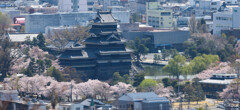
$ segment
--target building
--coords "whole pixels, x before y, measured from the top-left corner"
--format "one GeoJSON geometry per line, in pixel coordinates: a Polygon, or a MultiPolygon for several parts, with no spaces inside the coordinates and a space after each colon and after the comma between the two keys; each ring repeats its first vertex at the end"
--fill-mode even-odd
{"type": "Polygon", "coordinates": [[[237,38],[238,39],[240,39],[240,29],[232,29],[228,30],[223,30],[221,31],[221,35],[224,35],[225,33],[226,37],[230,37],[233,36],[237,38]]]}
{"type": "Polygon", "coordinates": [[[18,43],[25,42],[27,40],[33,41],[32,40],[35,38],[37,38],[38,34],[32,34],[20,33],[17,33],[13,34],[9,34],[7,35],[9,38],[11,42],[20,42],[18,43]]]}
{"type": "Polygon", "coordinates": [[[86,11],[88,10],[87,5],[87,0],[59,0],[58,3],[58,11],[61,12],[77,12],[86,11]]]}
{"type": "Polygon", "coordinates": [[[222,4],[222,1],[218,0],[212,0],[211,2],[210,9],[211,11],[216,12],[218,11],[222,4]]]}
{"type": "Polygon", "coordinates": [[[220,36],[221,34],[221,30],[226,30],[234,28],[240,28],[240,21],[239,23],[240,15],[240,7],[234,7],[230,8],[228,11],[218,12],[213,14],[213,34],[216,35],[220,36]]]}
{"type": "Polygon", "coordinates": [[[31,110],[35,109],[42,110],[46,110],[46,104],[42,101],[32,102],[31,100],[25,101],[19,99],[18,95],[18,91],[16,90],[0,90],[0,102],[1,106],[3,103],[6,108],[6,109],[3,110],[31,110]]]}
{"type": "Polygon", "coordinates": [[[179,50],[181,50],[183,45],[183,42],[188,40],[189,37],[190,39],[190,34],[189,30],[172,30],[167,29],[163,30],[155,30],[146,32],[136,31],[126,32],[122,33],[124,38],[128,40],[133,40],[138,37],[140,38],[144,38],[149,37],[151,38],[152,46],[150,46],[154,48],[152,48],[149,50],[152,52],[157,52],[157,50],[165,48],[175,48],[179,50]]]}
{"type": "MultiPolygon", "coordinates": [[[[91,108],[96,108],[94,110],[99,110],[97,109],[104,110],[113,110],[117,108],[112,105],[108,104],[106,104],[98,100],[94,99],[87,99],[85,100],[84,101],[79,104],[81,104],[83,109],[80,110],[90,110],[88,109],[91,108]]],[[[94,109],[89,109],[92,110],[94,109]]]]}
{"type": "MultiPolygon", "coordinates": [[[[77,12],[65,13],[47,14],[30,14],[25,16],[25,32],[28,33],[41,33],[39,32],[45,33],[45,28],[49,26],[53,27],[57,27],[61,26],[66,27],[79,25],[83,26],[87,26],[89,23],[88,21],[92,20],[96,16],[96,12],[92,12],[77,12]]],[[[128,11],[113,11],[112,14],[116,19],[120,20],[121,23],[129,23],[130,16],[130,12],[128,11]]]]}
{"type": "Polygon", "coordinates": [[[39,4],[48,3],[52,5],[58,6],[56,5],[58,5],[58,1],[60,0],[39,0],[39,4]]]}
{"type": "Polygon", "coordinates": [[[164,97],[160,97],[155,94],[156,93],[150,92],[143,92],[141,93],[128,93],[122,96],[118,99],[118,106],[119,110],[130,110],[128,109],[135,110],[170,110],[169,103],[170,105],[170,101],[166,98],[164,97]]]}
{"type": "Polygon", "coordinates": [[[147,16],[146,17],[147,19],[146,20],[147,24],[154,27],[155,28],[172,28],[173,26],[173,19],[172,10],[164,10],[164,9],[159,6],[161,6],[160,2],[148,2],[146,6],[146,12],[147,16]]]}
{"type": "Polygon", "coordinates": [[[102,80],[110,78],[114,72],[118,72],[122,75],[124,74],[128,74],[130,69],[131,69],[131,55],[132,51],[126,48],[124,44],[125,41],[121,38],[120,34],[117,30],[117,26],[118,20],[113,17],[111,13],[112,12],[106,11],[108,12],[102,12],[98,11],[97,13],[97,17],[93,20],[91,24],[92,26],[89,32],[92,35],[83,41],[85,45],[80,45],[82,44],[77,43],[77,41],[71,41],[65,46],[65,50],[64,51],[59,57],[60,65],[65,66],[70,66],[77,69],[77,71],[85,73],[87,73],[89,78],[95,78],[102,79],[102,80]]]}
{"type": "Polygon", "coordinates": [[[202,85],[203,90],[208,98],[218,98],[219,96],[218,97],[218,92],[222,92],[227,86],[228,85],[232,82],[233,79],[237,78],[237,74],[215,74],[209,79],[208,79],[200,81],[201,87],[202,85]]]}
{"type": "Polygon", "coordinates": [[[94,99],[87,99],[85,100],[80,103],[60,103],[56,105],[58,106],[54,107],[58,110],[113,110],[117,107],[112,106],[114,105],[106,104],[98,100],[94,99]]]}

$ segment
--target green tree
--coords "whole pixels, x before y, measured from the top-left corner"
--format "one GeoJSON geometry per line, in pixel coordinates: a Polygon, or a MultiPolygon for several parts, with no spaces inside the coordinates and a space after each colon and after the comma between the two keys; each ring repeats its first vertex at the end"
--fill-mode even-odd
{"type": "Polygon", "coordinates": [[[129,41],[128,46],[128,47],[133,49],[134,50],[134,54],[138,62],[139,60],[140,62],[140,59],[142,55],[146,55],[149,51],[149,47],[146,46],[150,46],[150,40],[149,38],[145,38],[141,39],[138,37],[133,41],[129,41]]]}
{"type": "Polygon", "coordinates": [[[132,21],[130,22],[134,23],[137,22],[141,22],[142,17],[141,19],[141,17],[142,16],[137,13],[133,13],[132,16],[132,21]]]}
{"type": "Polygon", "coordinates": [[[195,43],[191,41],[185,41],[183,44],[184,50],[185,48],[184,53],[185,57],[189,58],[193,58],[196,57],[198,52],[197,51],[197,47],[195,43]]]}
{"type": "Polygon", "coordinates": [[[139,85],[140,85],[140,84],[144,79],[144,74],[138,74],[134,76],[134,81],[133,86],[135,86],[135,87],[139,85]]]}
{"type": "Polygon", "coordinates": [[[172,58],[173,58],[177,55],[179,54],[177,50],[175,49],[170,49],[169,52],[172,58]]]}
{"type": "Polygon", "coordinates": [[[37,37],[38,43],[37,44],[39,47],[40,48],[43,50],[46,50],[45,41],[45,39],[42,33],[40,33],[37,37]]]}
{"type": "Polygon", "coordinates": [[[176,55],[174,58],[169,60],[168,65],[167,65],[163,67],[163,71],[170,73],[172,76],[176,76],[178,80],[179,78],[179,77],[182,71],[183,66],[184,67],[186,60],[186,58],[184,56],[180,55],[176,55]]]}
{"type": "Polygon", "coordinates": [[[31,68],[26,68],[28,69],[23,69],[21,73],[22,73],[28,76],[28,77],[32,77],[33,75],[32,70],[29,69],[31,68]]]}
{"type": "Polygon", "coordinates": [[[32,41],[33,42],[30,41],[32,45],[35,46],[39,45],[38,44],[38,42],[37,38],[34,37],[32,41]]]}
{"type": "Polygon", "coordinates": [[[191,65],[186,65],[184,66],[183,66],[181,70],[181,74],[183,75],[186,80],[187,78],[187,76],[192,74],[192,69],[191,65]]]}
{"type": "Polygon", "coordinates": [[[118,84],[116,83],[120,82],[123,82],[123,79],[119,73],[120,72],[116,72],[113,74],[113,78],[112,85],[118,84]]]}
{"type": "Polygon", "coordinates": [[[197,102],[198,104],[198,101],[203,100],[205,100],[205,94],[202,88],[200,83],[198,82],[202,80],[198,78],[195,78],[191,81],[193,81],[192,84],[195,89],[195,91],[194,91],[196,95],[195,94],[195,98],[194,98],[197,102]]]}
{"type": "Polygon", "coordinates": [[[44,60],[46,68],[50,68],[52,65],[52,61],[48,59],[46,59],[44,60]]]}
{"type": "Polygon", "coordinates": [[[47,74],[47,75],[55,78],[56,80],[60,82],[64,80],[64,78],[61,72],[53,66],[49,68],[48,67],[47,74]]]}
{"type": "Polygon", "coordinates": [[[147,91],[145,92],[153,91],[154,87],[157,86],[157,81],[150,79],[146,79],[142,81],[139,86],[140,91],[147,91]]]}
{"type": "Polygon", "coordinates": [[[26,36],[24,43],[28,45],[32,45],[33,44],[30,38],[30,36],[26,36]]]}
{"type": "Polygon", "coordinates": [[[205,33],[208,32],[207,26],[205,20],[203,18],[201,19],[197,22],[197,31],[201,33],[205,33]]]}
{"type": "Polygon", "coordinates": [[[31,60],[28,66],[28,68],[33,74],[36,73],[36,63],[34,58],[31,58],[31,60]]]}
{"type": "MultiPolygon", "coordinates": [[[[3,15],[0,11],[0,37],[3,37],[3,36],[6,32],[7,28],[10,26],[11,22],[11,18],[10,18],[4,14],[3,15]]],[[[1,39],[2,38],[0,38],[0,39],[1,39]]]]}
{"type": "Polygon", "coordinates": [[[171,85],[171,82],[169,78],[163,78],[162,80],[164,87],[167,87],[171,85]]]}
{"type": "Polygon", "coordinates": [[[192,72],[195,74],[196,74],[206,69],[207,69],[207,67],[211,64],[216,62],[219,61],[219,57],[216,55],[207,55],[203,54],[203,56],[198,56],[193,59],[190,63],[190,64],[192,68],[192,72]]]}
{"type": "Polygon", "coordinates": [[[1,39],[0,37],[0,73],[2,74],[1,79],[5,78],[7,76],[10,69],[12,59],[13,59],[11,55],[11,49],[13,46],[13,45],[9,40],[8,38],[1,39]]]}
{"type": "Polygon", "coordinates": [[[55,88],[54,88],[51,93],[53,95],[49,96],[51,97],[51,105],[54,110],[55,108],[58,103],[58,95],[55,88]]]}
{"type": "Polygon", "coordinates": [[[164,49],[162,51],[162,57],[165,62],[166,60],[166,58],[169,57],[170,53],[168,50],[164,49]]]}
{"type": "Polygon", "coordinates": [[[153,57],[154,63],[158,63],[161,59],[161,56],[156,54],[154,54],[154,59],[153,57]]]}
{"type": "Polygon", "coordinates": [[[192,35],[193,34],[197,32],[197,19],[196,21],[195,16],[191,16],[190,20],[189,21],[189,29],[192,35]]]}
{"type": "Polygon", "coordinates": [[[126,75],[123,75],[123,79],[125,83],[129,84],[131,80],[130,79],[129,75],[128,74],[124,74],[126,75]]]}
{"type": "Polygon", "coordinates": [[[183,90],[184,90],[184,98],[187,99],[188,103],[189,106],[192,98],[193,100],[195,93],[194,95],[195,88],[190,84],[186,84],[183,90]]]}
{"type": "Polygon", "coordinates": [[[45,64],[43,60],[38,60],[36,61],[37,67],[39,74],[43,73],[45,70],[45,64]]]}

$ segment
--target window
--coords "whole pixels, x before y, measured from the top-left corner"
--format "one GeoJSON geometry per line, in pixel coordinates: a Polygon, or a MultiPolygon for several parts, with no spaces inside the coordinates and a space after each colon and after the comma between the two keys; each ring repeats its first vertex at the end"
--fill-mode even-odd
{"type": "Polygon", "coordinates": [[[88,11],[92,11],[93,9],[92,8],[88,8],[88,11]]]}
{"type": "Polygon", "coordinates": [[[80,110],[80,107],[77,107],[76,110],[80,110]]]}
{"type": "Polygon", "coordinates": [[[169,12],[161,12],[161,16],[170,16],[172,14],[169,12]]]}
{"type": "Polygon", "coordinates": [[[211,5],[217,5],[217,2],[212,2],[211,5]]]}
{"type": "Polygon", "coordinates": [[[87,5],[91,6],[94,5],[94,2],[87,2],[87,5]]]}

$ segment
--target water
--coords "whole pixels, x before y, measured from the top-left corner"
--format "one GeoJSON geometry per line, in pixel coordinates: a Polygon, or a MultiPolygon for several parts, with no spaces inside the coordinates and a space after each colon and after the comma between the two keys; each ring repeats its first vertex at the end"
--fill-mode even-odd
{"type": "MultiPolygon", "coordinates": [[[[169,73],[163,72],[163,66],[159,65],[149,65],[143,64],[145,76],[145,79],[152,79],[156,80],[164,78],[174,78],[171,76],[169,76],[169,73]]],[[[193,75],[189,75],[188,74],[187,79],[191,79],[195,76],[193,75]]],[[[183,80],[184,79],[186,78],[182,75],[181,74],[179,78],[183,80]]]]}
{"type": "Polygon", "coordinates": [[[145,75],[148,76],[165,76],[169,74],[167,73],[162,71],[163,67],[164,66],[158,65],[149,65],[143,64],[144,70],[145,75]]]}

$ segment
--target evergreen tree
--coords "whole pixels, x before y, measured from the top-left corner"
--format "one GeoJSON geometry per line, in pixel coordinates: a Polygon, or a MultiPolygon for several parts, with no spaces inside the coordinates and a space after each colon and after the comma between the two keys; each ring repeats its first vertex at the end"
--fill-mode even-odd
{"type": "Polygon", "coordinates": [[[118,84],[116,83],[120,82],[123,82],[123,79],[119,73],[120,72],[116,72],[113,74],[113,78],[112,85],[118,84]]]}
{"type": "Polygon", "coordinates": [[[38,41],[37,38],[33,38],[32,44],[33,46],[37,46],[38,45],[38,41]]]}
{"type": "Polygon", "coordinates": [[[56,80],[60,82],[64,80],[64,78],[61,72],[53,66],[49,68],[48,67],[47,74],[47,75],[55,78],[56,80]]]}
{"type": "Polygon", "coordinates": [[[134,76],[134,81],[133,86],[135,86],[135,87],[139,85],[140,85],[140,84],[144,79],[144,74],[138,74],[134,76]]]}
{"type": "Polygon", "coordinates": [[[37,46],[38,44],[39,48],[43,49],[41,50],[46,50],[45,41],[45,39],[42,33],[40,33],[37,37],[38,42],[37,46]]]}
{"type": "Polygon", "coordinates": [[[2,74],[1,78],[5,78],[8,74],[10,67],[12,59],[11,54],[11,47],[13,46],[11,42],[10,42],[8,38],[2,39],[0,37],[0,73],[2,74]]]}

